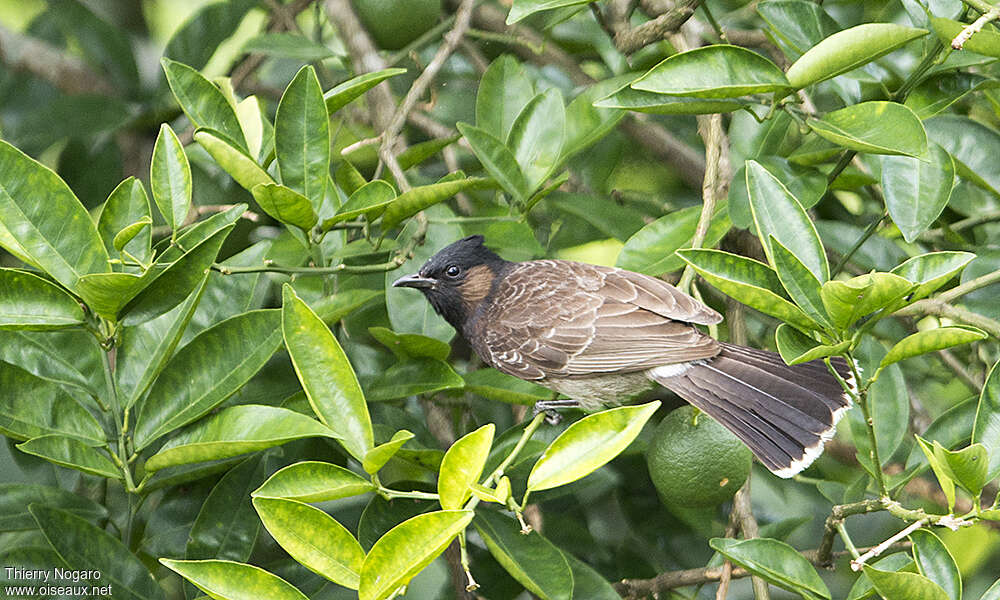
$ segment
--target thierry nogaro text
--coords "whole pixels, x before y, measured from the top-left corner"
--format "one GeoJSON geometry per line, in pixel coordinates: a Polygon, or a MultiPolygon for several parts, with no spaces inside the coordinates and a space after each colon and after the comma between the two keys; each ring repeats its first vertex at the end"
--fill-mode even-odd
{"type": "Polygon", "coordinates": [[[67,586],[66,583],[92,583],[101,580],[102,576],[101,572],[96,570],[73,570],[56,567],[51,569],[32,569],[8,566],[3,569],[8,582],[25,582],[49,584],[40,588],[8,588],[4,590],[9,594],[32,596],[37,594],[46,595],[56,594],[61,595],[86,596],[111,596],[111,585],[95,586],[88,585],[80,586],[67,586]]]}

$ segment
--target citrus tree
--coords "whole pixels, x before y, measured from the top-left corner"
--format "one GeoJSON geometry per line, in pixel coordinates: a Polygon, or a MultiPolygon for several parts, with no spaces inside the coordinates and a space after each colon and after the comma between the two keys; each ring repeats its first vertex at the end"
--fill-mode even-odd
{"type": "Polygon", "coordinates": [[[999,168],[998,7],[976,0],[837,1],[407,0],[213,1],[185,14],[156,2],[53,0],[46,4],[0,3],[0,434],[0,534],[5,594],[143,598],[542,598],[740,597],[998,599],[1000,443],[999,168]],[[555,257],[607,264],[665,278],[727,315],[713,336],[778,351],[789,365],[841,355],[853,366],[852,408],[818,462],[790,481],[772,476],[731,434],[667,393],[592,414],[567,412],[557,426],[529,409],[549,391],[487,368],[419,295],[390,285],[448,243],[473,233],[509,260],[555,257]],[[76,589],[39,588],[42,572],[76,589]]]}

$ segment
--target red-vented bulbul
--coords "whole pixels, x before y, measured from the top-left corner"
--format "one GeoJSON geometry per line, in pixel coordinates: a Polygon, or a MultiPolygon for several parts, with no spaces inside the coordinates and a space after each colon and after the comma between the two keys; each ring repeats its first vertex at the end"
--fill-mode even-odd
{"type": "MultiPolygon", "coordinates": [[[[570,406],[592,411],[634,399],[659,383],[721,423],[745,443],[768,469],[784,478],[806,469],[821,453],[825,442],[833,435],[837,421],[851,404],[849,396],[821,359],[789,367],[777,354],[718,341],[695,327],[721,322],[720,314],[660,279],[620,269],[562,260],[506,261],[483,245],[483,236],[471,236],[448,245],[425,263],[416,274],[400,278],[392,285],[419,289],[438,313],[460,332],[483,361],[502,372],[545,386],[572,399],[538,402],[536,410],[570,406]]],[[[837,357],[831,363],[843,378],[853,384],[848,364],[837,357]]]]}

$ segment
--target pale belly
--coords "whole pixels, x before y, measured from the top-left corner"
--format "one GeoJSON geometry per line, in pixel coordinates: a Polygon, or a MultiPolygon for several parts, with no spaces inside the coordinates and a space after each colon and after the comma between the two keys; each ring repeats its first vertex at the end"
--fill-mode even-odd
{"type": "Polygon", "coordinates": [[[647,376],[645,370],[631,373],[619,373],[580,377],[550,377],[535,382],[579,402],[584,410],[591,411],[598,410],[606,406],[613,406],[630,402],[657,386],[647,376]]]}

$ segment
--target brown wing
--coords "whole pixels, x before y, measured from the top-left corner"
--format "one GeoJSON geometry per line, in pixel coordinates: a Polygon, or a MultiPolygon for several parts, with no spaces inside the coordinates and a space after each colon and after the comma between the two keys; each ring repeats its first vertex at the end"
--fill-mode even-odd
{"type": "Polygon", "coordinates": [[[522,378],[538,380],[550,375],[570,376],[604,372],[628,372],[715,356],[719,351],[718,343],[690,323],[716,323],[722,319],[719,314],[661,280],[622,270],[566,261],[542,260],[518,264],[500,283],[488,314],[491,318],[476,344],[481,356],[498,369],[522,378]]]}

